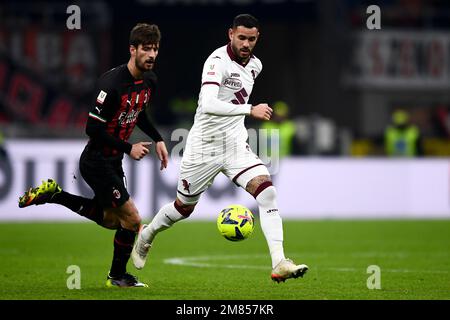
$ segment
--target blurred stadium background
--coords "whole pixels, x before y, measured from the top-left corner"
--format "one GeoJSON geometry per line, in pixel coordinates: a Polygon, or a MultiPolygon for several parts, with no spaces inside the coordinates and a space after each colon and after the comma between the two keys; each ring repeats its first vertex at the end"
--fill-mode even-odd
{"type": "MultiPolygon", "coordinates": [[[[77,173],[77,161],[86,139],[84,127],[93,96],[94,83],[100,74],[128,60],[128,35],[132,26],[142,20],[160,25],[163,36],[156,71],[159,77],[159,90],[149,113],[163,133],[172,155],[177,155],[184,141],[183,137],[193,122],[203,62],[213,49],[227,42],[226,31],[233,17],[240,12],[251,12],[261,21],[262,35],[255,52],[263,61],[264,69],[255,86],[250,102],[266,101],[277,109],[277,125],[270,127],[248,119],[253,148],[263,155],[271,155],[259,133],[260,128],[278,128],[281,161],[271,168],[281,195],[280,203],[286,215],[295,218],[350,217],[450,217],[449,164],[450,144],[450,4],[445,1],[378,1],[381,11],[381,30],[369,30],[366,26],[368,1],[211,0],[187,1],[138,0],[129,2],[81,1],[75,3],[81,8],[81,30],[69,30],[66,26],[68,1],[3,1],[0,5],[0,120],[3,152],[0,168],[0,220],[61,218],[76,219],[73,215],[58,209],[18,211],[17,196],[30,186],[49,176],[57,178],[66,189],[86,195],[90,192],[77,173]],[[393,112],[403,109],[419,133],[414,150],[399,158],[386,147],[386,134],[393,112]]],[[[126,161],[129,185],[144,217],[149,218],[159,206],[174,197],[178,160],[175,156],[167,173],[159,174],[153,159],[137,164],[126,161]]],[[[204,198],[195,217],[206,218],[231,201],[251,205],[252,199],[221,177],[204,198]]],[[[393,141],[397,147],[405,149],[404,141],[393,141]]],[[[141,139],[138,131],[132,139],[141,139]]]]}
{"type": "MultiPolygon", "coordinates": [[[[64,1],[0,1],[0,231],[0,278],[3,284],[0,299],[132,298],[177,299],[359,299],[449,299],[450,135],[450,2],[442,0],[329,1],[287,0],[194,0],[64,1]],[[111,251],[111,233],[92,224],[76,224],[71,222],[86,221],[64,208],[52,205],[18,209],[18,197],[29,187],[49,177],[55,178],[67,191],[88,196],[90,191],[78,172],[78,158],[87,140],[84,129],[88,111],[94,98],[94,83],[101,73],[128,61],[128,38],[130,29],[138,22],[157,23],[162,31],[162,43],[155,70],[159,78],[159,89],[149,113],[163,134],[172,156],[168,170],[161,173],[153,155],[140,162],[125,161],[128,187],[145,221],[149,221],[156,211],[175,196],[180,150],[193,120],[204,59],[216,48],[227,43],[227,29],[235,15],[246,12],[255,15],[261,22],[261,37],[254,53],[263,61],[264,69],[256,82],[250,102],[266,102],[274,106],[277,115],[272,126],[247,119],[252,146],[269,165],[278,190],[280,210],[284,218],[287,250],[312,266],[310,277],[281,288],[260,281],[268,276],[265,243],[259,230],[253,240],[231,245],[217,235],[213,221],[186,223],[161,236],[160,249],[156,248],[150,266],[139,275],[151,280],[156,290],[137,293],[106,293],[97,290],[105,274],[111,251]],[[69,294],[65,286],[67,266],[75,263],[83,268],[85,291],[69,294]],[[383,267],[383,292],[377,293],[366,288],[366,266],[377,263],[383,267]],[[368,30],[366,8],[374,3],[381,7],[381,30],[368,30]],[[74,3],[81,8],[81,30],[68,30],[66,8],[74,3]],[[228,276],[242,288],[228,289],[219,272],[230,270],[226,263],[242,271],[228,276]],[[198,270],[166,262],[183,260],[199,266],[214,266],[198,270]],[[414,133],[405,140],[393,132],[398,124],[414,133]],[[262,136],[261,129],[279,129],[278,139],[262,136]],[[270,157],[278,149],[281,161],[270,157]]],[[[190,220],[214,220],[221,208],[233,203],[245,205],[257,213],[253,198],[220,175],[204,196],[190,220]]],[[[133,142],[144,138],[138,130],[132,137],[133,142]]]]}

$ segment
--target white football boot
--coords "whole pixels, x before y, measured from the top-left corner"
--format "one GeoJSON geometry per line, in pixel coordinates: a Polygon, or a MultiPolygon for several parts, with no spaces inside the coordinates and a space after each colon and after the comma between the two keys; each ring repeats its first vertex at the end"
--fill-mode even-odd
{"type": "Polygon", "coordinates": [[[289,259],[285,259],[281,261],[273,268],[271,276],[272,280],[278,282],[283,282],[290,278],[295,278],[302,277],[308,271],[308,266],[304,264],[296,265],[289,259]]]}
{"type": "Polygon", "coordinates": [[[133,265],[138,269],[142,269],[145,265],[146,260],[147,258],[148,252],[152,245],[151,244],[144,241],[141,237],[142,230],[143,230],[148,226],[144,224],[141,227],[138,234],[131,253],[131,257],[133,262],[133,265]]]}

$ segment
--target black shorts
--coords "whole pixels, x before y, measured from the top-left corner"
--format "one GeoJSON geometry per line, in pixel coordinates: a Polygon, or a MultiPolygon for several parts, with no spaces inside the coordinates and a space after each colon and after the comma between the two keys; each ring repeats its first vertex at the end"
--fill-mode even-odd
{"type": "Polygon", "coordinates": [[[122,166],[122,157],[109,159],[104,157],[99,151],[90,150],[86,147],[80,157],[79,167],[81,175],[86,182],[93,190],[97,199],[103,208],[114,208],[123,205],[130,197],[124,182],[124,174],[122,166]]]}

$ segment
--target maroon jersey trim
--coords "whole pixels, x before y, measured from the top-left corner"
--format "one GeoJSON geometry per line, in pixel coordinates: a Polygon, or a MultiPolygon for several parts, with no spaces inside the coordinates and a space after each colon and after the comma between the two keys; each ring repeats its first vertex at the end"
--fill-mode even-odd
{"type": "Polygon", "coordinates": [[[265,165],[262,163],[258,164],[257,164],[249,167],[239,172],[232,180],[235,184],[238,183],[236,182],[239,177],[244,173],[249,170],[255,167],[262,165],[265,165]]]}
{"type": "Polygon", "coordinates": [[[220,84],[217,82],[206,82],[202,83],[202,87],[204,85],[210,85],[208,84],[216,85],[220,87],[220,84]]]}

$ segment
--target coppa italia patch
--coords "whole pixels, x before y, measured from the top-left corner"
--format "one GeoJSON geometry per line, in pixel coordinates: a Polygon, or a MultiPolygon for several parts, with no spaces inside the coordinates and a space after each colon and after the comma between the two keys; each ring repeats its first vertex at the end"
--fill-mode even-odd
{"type": "Polygon", "coordinates": [[[103,104],[105,99],[107,95],[107,93],[102,90],[101,90],[97,98],[97,102],[101,104],[103,104]]]}

